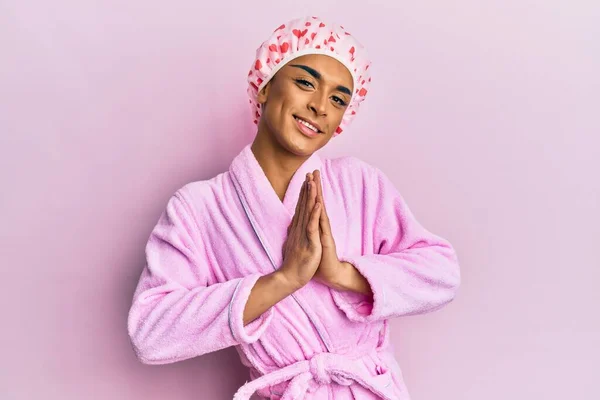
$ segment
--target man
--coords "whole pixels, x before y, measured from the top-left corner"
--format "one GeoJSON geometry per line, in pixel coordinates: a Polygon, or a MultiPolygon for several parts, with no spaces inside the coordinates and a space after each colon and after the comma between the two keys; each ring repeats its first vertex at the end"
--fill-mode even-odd
{"type": "Polygon", "coordinates": [[[342,27],[312,17],[294,20],[279,27],[260,47],[248,76],[250,101],[257,126],[257,138],[234,159],[228,171],[209,180],[189,183],[172,195],[146,246],[147,264],[137,285],[127,327],[138,358],[146,364],[171,363],[235,345],[252,379],[236,392],[234,399],[248,399],[255,392],[265,399],[410,399],[389,343],[388,318],[434,311],[452,300],[461,280],[455,251],[447,241],[427,231],[417,222],[391,181],[378,169],[352,156],[322,160],[316,151],[343,132],[367,94],[370,80],[364,48],[342,27]]]}

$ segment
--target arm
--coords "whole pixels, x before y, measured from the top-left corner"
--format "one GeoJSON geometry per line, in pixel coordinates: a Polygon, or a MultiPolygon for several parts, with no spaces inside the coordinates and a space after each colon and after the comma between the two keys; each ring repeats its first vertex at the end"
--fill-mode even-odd
{"type": "Polygon", "coordinates": [[[363,235],[363,246],[365,254],[355,254],[339,257],[342,264],[351,264],[345,267],[346,274],[341,274],[340,290],[332,289],[332,295],[336,304],[352,320],[362,322],[378,321],[392,317],[420,314],[436,310],[453,300],[460,283],[460,271],[456,254],[451,245],[444,239],[431,233],[418,223],[392,182],[377,168],[369,167],[370,174],[368,190],[375,192],[364,196],[365,206],[365,223],[363,235]],[[372,298],[364,289],[365,280],[370,287],[372,298]]]}
{"type": "Polygon", "coordinates": [[[301,287],[292,285],[281,270],[277,270],[267,275],[260,277],[256,282],[249,296],[244,310],[243,319],[245,325],[252,321],[268,310],[274,305],[296,291],[301,287]]]}
{"type": "Polygon", "coordinates": [[[328,286],[340,291],[350,291],[363,294],[372,299],[373,294],[369,283],[365,277],[350,263],[344,261],[339,263],[339,268],[337,268],[338,272],[332,282],[327,283],[328,286]]]}
{"type": "Polygon", "coordinates": [[[128,317],[128,333],[137,356],[144,364],[163,364],[175,362],[243,343],[254,343],[266,329],[273,315],[272,305],[285,296],[287,292],[279,283],[279,275],[275,273],[263,276],[257,273],[223,282],[210,284],[209,279],[213,274],[207,261],[203,259],[204,251],[198,231],[182,192],[178,190],[170,199],[165,210],[151,233],[145,249],[146,262],[135,291],[128,317]]]}

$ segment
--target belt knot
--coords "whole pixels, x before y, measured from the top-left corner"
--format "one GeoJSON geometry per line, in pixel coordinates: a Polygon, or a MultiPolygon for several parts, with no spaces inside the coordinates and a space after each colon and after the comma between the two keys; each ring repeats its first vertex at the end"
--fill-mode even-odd
{"type": "Polygon", "coordinates": [[[348,386],[352,384],[353,380],[340,374],[340,368],[336,368],[336,361],[340,362],[341,360],[336,358],[335,354],[325,352],[316,354],[309,360],[309,370],[315,382],[321,385],[326,385],[334,382],[344,386],[348,386]]]}

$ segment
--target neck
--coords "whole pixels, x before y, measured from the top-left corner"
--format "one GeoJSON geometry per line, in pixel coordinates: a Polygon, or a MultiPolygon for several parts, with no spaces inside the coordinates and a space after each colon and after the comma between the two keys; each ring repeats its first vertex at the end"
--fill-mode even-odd
{"type": "Polygon", "coordinates": [[[290,152],[277,143],[271,136],[263,134],[259,131],[250,148],[281,201],[283,201],[287,188],[294,174],[298,169],[310,156],[299,156],[290,152]]]}

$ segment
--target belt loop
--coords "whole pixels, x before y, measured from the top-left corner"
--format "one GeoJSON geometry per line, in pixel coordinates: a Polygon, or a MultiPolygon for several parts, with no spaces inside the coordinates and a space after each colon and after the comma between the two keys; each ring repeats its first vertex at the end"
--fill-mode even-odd
{"type": "Polygon", "coordinates": [[[387,319],[383,320],[383,325],[379,333],[379,337],[378,344],[376,348],[378,350],[385,348],[388,345],[389,341],[388,330],[389,332],[389,321],[390,320],[387,319]]]}

